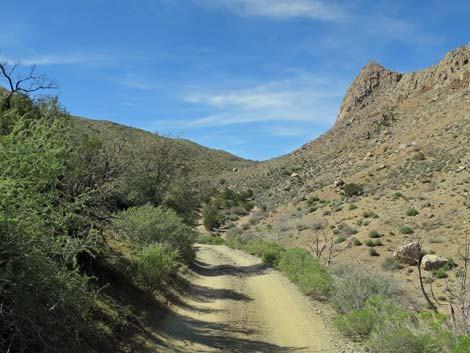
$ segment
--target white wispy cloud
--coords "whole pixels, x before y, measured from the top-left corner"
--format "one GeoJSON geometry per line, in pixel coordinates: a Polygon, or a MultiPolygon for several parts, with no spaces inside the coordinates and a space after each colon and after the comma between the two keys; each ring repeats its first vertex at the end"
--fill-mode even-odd
{"type": "Polygon", "coordinates": [[[108,63],[113,61],[117,58],[111,55],[92,53],[78,53],[65,53],[55,54],[37,55],[21,57],[13,58],[15,57],[9,57],[4,55],[0,55],[0,59],[5,60],[11,62],[20,62],[24,65],[30,66],[35,65],[60,65],[83,64],[97,64],[108,63]]]}
{"type": "MultiPolygon", "coordinates": [[[[204,108],[211,113],[205,116],[185,122],[185,127],[190,128],[223,126],[261,122],[306,122],[318,124],[330,124],[335,120],[339,103],[346,87],[345,82],[332,79],[322,79],[309,74],[301,74],[287,79],[269,82],[245,89],[220,92],[212,92],[199,88],[196,93],[189,94],[183,97],[184,101],[204,108]]],[[[274,134],[287,136],[300,133],[291,129],[283,129],[279,127],[270,131],[274,134]]]]}
{"type": "Polygon", "coordinates": [[[332,21],[338,21],[346,19],[348,15],[347,11],[338,5],[334,5],[331,1],[326,2],[318,0],[192,0],[197,4],[208,7],[219,8],[225,9],[241,16],[256,16],[279,20],[284,20],[294,18],[305,18],[332,21]]]}

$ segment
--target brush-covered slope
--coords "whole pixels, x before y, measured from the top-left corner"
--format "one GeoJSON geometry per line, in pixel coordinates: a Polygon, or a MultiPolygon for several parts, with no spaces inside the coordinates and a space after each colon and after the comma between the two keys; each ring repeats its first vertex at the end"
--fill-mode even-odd
{"type": "Polygon", "coordinates": [[[208,148],[185,139],[164,137],[134,128],[107,121],[100,121],[81,118],[77,118],[73,120],[74,127],[79,133],[100,138],[106,145],[115,146],[117,158],[124,158],[130,154],[125,152],[139,151],[139,155],[134,157],[143,160],[150,155],[163,144],[166,144],[165,148],[170,149],[169,153],[182,161],[187,162],[190,173],[193,177],[206,177],[215,176],[224,172],[241,169],[256,164],[256,162],[245,160],[227,152],[208,148]]]}
{"type": "MultiPolygon", "coordinates": [[[[401,244],[420,239],[426,250],[458,261],[460,244],[470,232],[470,47],[461,47],[451,52],[438,64],[422,71],[403,74],[388,70],[374,62],[367,64],[349,88],[339,111],[338,119],[334,127],[322,136],[288,155],[242,170],[240,174],[232,174],[226,179],[241,188],[254,188],[256,197],[271,211],[262,222],[251,228],[268,238],[275,234],[280,241],[291,246],[304,246],[313,239],[319,223],[328,224],[327,228],[334,232],[341,253],[337,260],[372,264],[380,268],[385,258],[390,257],[401,244]],[[363,194],[347,197],[340,182],[360,184],[363,188],[363,194]],[[382,236],[378,245],[373,244],[379,256],[372,256],[366,243],[370,240],[369,233],[376,231],[382,236]],[[403,225],[411,229],[405,232],[403,225]]],[[[397,275],[406,278],[414,290],[417,283],[411,269],[398,270],[397,275]]],[[[439,282],[436,291],[440,294],[445,285],[439,282]]]]}

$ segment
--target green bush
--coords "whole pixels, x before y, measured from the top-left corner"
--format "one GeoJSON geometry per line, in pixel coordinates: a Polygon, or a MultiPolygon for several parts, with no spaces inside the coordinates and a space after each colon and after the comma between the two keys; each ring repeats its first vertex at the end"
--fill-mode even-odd
{"type": "Polygon", "coordinates": [[[336,244],[338,244],[342,243],[347,240],[347,237],[343,236],[339,236],[335,241],[336,244]]]}
{"type": "Polygon", "coordinates": [[[261,255],[262,261],[271,266],[277,266],[281,258],[283,253],[285,250],[278,244],[274,242],[269,242],[265,248],[263,250],[261,255]]]}
{"type": "Polygon", "coordinates": [[[166,243],[174,249],[178,250],[181,260],[186,263],[191,262],[194,257],[194,252],[193,245],[196,235],[192,228],[185,224],[175,211],[168,209],[148,205],[144,206],[131,208],[119,214],[114,221],[113,225],[119,235],[126,240],[133,246],[140,248],[157,243],[166,243]]]}
{"type": "Polygon", "coordinates": [[[406,212],[406,215],[411,217],[416,216],[419,214],[419,211],[413,208],[409,208],[406,212]]]}
{"type": "Polygon", "coordinates": [[[319,201],[320,200],[318,196],[314,195],[312,196],[310,196],[307,200],[307,202],[306,200],[307,205],[312,206],[314,203],[319,201]]]}
{"type": "Polygon", "coordinates": [[[346,196],[349,197],[361,195],[363,194],[363,186],[359,184],[351,183],[347,184],[345,184],[343,190],[346,196]]]}
{"type": "Polygon", "coordinates": [[[370,231],[368,236],[370,237],[368,238],[380,238],[382,236],[378,231],[374,230],[372,231],[370,231]]]}
{"type": "Polygon", "coordinates": [[[196,243],[201,244],[221,245],[225,244],[225,240],[218,236],[204,235],[199,235],[196,240],[196,243]]]}
{"type": "Polygon", "coordinates": [[[221,224],[221,216],[220,218],[218,207],[214,205],[210,204],[207,204],[203,209],[203,223],[206,229],[210,231],[211,230],[220,226],[221,224]]]}
{"type": "Polygon", "coordinates": [[[433,275],[437,278],[439,279],[448,278],[447,270],[448,269],[444,267],[442,268],[436,269],[432,271],[433,275]]]}
{"type": "Polygon", "coordinates": [[[324,266],[314,256],[304,249],[294,248],[292,249],[288,249],[282,256],[278,266],[281,271],[294,283],[295,283],[304,294],[317,298],[325,298],[330,294],[333,282],[332,278],[329,274],[324,266]]]}
{"type": "Polygon", "coordinates": [[[408,226],[404,225],[399,228],[399,232],[402,234],[407,234],[407,235],[415,233],[414,232],[414,230],[408,226]]]}
{"type": "Polygon", "coordinates": [[[396,317],[397,315],[384,321],[372,331],[370,339],[370,346],[380,352],[387,353],[442,353],[444,349],[444,344],[442,337],[427,329],[425,327],[421,328],[418,321],[409,316],[411,315],[402,314],[403,317],[396,317]]]}
{"type": "Polygon", "coordinates": [[[451,347],[451,352],[454,353],[466,353],[470,352],[470,336],[462,336],[457,339],[457,342],[453,343],[451,347]]]}
{"type": "Polygon", "coordinates": [[[356,210],[358,207],[354,204],[350,204],[348,209],[351,211],[356,210]]]}
{"type": "Polygon", "coordinates": [[[370,239],[367,239],[365,242],[365,244],[369,247],[375,247],[376,245],[374,241],[370,239]]]}
{"type": "Polygon", "coordinates": [[[355,239],[354,241],[354,245],[357,246],[361,246],[362,244],[362,243],[359,239],[355,239]]]}
{"type": "Polygon", "coordinates": [[[334,322],[339,331],[343,334],[355,340],[363,340],[368,338],[376,327],[380,326],[385,320],[390,319],[395,316],[401,311],[396,304],[389,300],[379,296],[371,296],[365,303],[364,307],[361,309],[356,309],[344,314],[337,315],[334,322]]]}
{"type": "Polygon", "coordinates": [[[137,280],[145,289],[155,291],[161,289],[162,283],[167,280],[170,275],[175,273],[179,266],[179,252],[175,249],[171,249],[167,244],[155,244],[144,247],[138,255],[133,267],[137,280]]]}
{"type": "Polygon", "coordinates": [[[375,248],[370,248],[369,250],[369,254],[370,256],[374,256],[376,257],[380,256],[380,255],[375,248]]]}
{"type": "Polygon", "coordinates": [[[363,217],[366,218],[372,218],[376,219],[380,217],[374,212],[370,211],[365,211],[367,212],[363,212],[363,217]]]}
{"type": "Polygon", "coordinates": [[[68,156],[76,146],[67,144],[73,139],[67,127],[70,118],[58,105],[56,99],[34,102],[25,96],[14,96],[10,110],[0,107],[0,189],[0,352],[46,352],[51,347],[60,347],[69,352],[81,352],[91,338],[97,339],[98,332],[93,330],[90,318],[96,294],[91,288],[87,276],[80,272],[80,254],[98,255],[102,249],[97,233],[91,230],[91,221],[84,216],[89,197],[96,189],[90,188],[87,193],[70,193],[64,187],[64,174],[67,170],[68,156]]]}

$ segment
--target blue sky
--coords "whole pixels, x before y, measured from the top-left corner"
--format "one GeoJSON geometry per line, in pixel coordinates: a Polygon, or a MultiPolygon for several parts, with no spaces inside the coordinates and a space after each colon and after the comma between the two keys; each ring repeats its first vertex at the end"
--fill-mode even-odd
{"type": "Polygon", "coordinates": [[[24,64],[35,64],[58,83],[60,100],[72,114],[98,119],[110,120],[127,125],[189,139],[210,147],[223,149],[246,158],[262,160],[287,153],[324,132],[333,125],[343,96],[349,84],[368,61],[374,59],[388,68],[404,72],[421,69],[437,62],[450,50],[470,42],[470,1],[404,1],[248,0],[23,0],[3,2],[0,25],[0,55],[5,59],[22,59],[24,64]]]}

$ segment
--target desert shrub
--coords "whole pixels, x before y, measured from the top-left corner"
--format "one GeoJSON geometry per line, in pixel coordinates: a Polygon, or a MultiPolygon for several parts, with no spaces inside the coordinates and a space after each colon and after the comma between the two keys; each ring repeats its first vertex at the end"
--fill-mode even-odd
{"type": "Polygon", "coordinates": [[[406,212],[406,215],[409,216],[414,217],[412,216],[417,216],[419,213],[419,211],[413,208],[409,208],[406,212]]]}
{"type": "Polygon", "coordinates": [[[220,216],[218,207],[212,204],[207,204],[203,209],[203,223],[206,229],[208,230],[212,230],[215,228],[219,227],[221,224],[221,218],[220,216]]]}
{"type": "Polygon", "coordinates": [[[356,309],[344,314],[337,315],[334,321],[335,325],[341,333],[355,340],[362,340],[367,339],[375,328],[382,324],[385,320],[392,319],[392,317],[403,316],[396,314],[402,312],[396,304],[389,300],[379,296],[371,296],[365,303],[364,307],[361,309],[356,309]]]}
{"type": "Polygon", "coordinates": [[[204,244],[221,245],[225,244],[225,240],[218,236],[215,236],[199,235],[196,240],[196,243],[200,244],[204,244]]]}
{"type": "Polygon", "coordinates": [[[120,213],[114,221],[113,225],[120,237],[126,240],[133,246],[140,248],[157,243],[165,243],[174,249],[178,250],[180,258],[183,262],[188,263],[193,260],[194,254],[193,245],[196,235],[192,228],[185,224],[175,211],[161,207],[154,207],[150,205],[131,208],[120,213]]]}
{"type": "Polygon", "coordinates": [[[227,233],[226,238],[226,245],[234,249],[241,249],[243,244],[242,243],[240,238],[241,230],[238,228],[233,228],[227,233]]]}
{"type": "Polygon", "coordinates": [[[0,110],[0,122],[7,124],[0,129],[0,330],[0,352],[46,352],[51,347],[61,347],[70,352],[81,351],[91,337],[95,337],[98,332],[91,330],[90,316],[93,308],[95,295],[86,276],[80,272],[79,255],[85,253],[97,255],[101,250],[96,232],[90,231],[90,220],[84,218],[82,213],[89,195],[78,193],[72,196],[62,189],[68,154],[74,146],[66,145],[71,138],[70,132],[66,127],[69,118],[54,99],[35,102],[26,97],[14,97],[10,110],[0,110]]]}
{"type": "Polygon", "coordinates": [[[350,204],[348,208],[350,211],[356,210],[358,207],[354,204],[350,204]]]}
{"type": "Polygon", "coordinates": [[[274,242],[269,242],[265,247],[262,252],[261,257],[263,261],[267,264],[271,266],[277,266],[281,258],[283,253],[285,250],[278,244],[274,242]]]}
{"type": "Polygon", "coordinates": [[[374,241],[370,239],[367,239],[365,242],[365,244],[369,247],[375,247],[376,245],[374,241]]]}
{"type": "Polygon", "coordinates": [[[347,237],[343,236],[339,236],[335,241],[336,244],[338,244],[342,243],[347,240],[347,237]]]}
{"type": "Polygon", "coordinates": [[[374,230],[372,231],[370,231],[368,235],[370,239],[371,238],[380,238],[381,236],[381,235],[378,231],[374,230]]]}
{"type": "Polygon", "coordinates": [[[372,211],[365,211],[367,212],[363,212],[363,217],[366,218],[371,218],[376,219],[380,217],[374,212],[372,211]]]}
{"type": "Polygon", "coordinates": [[[412,156],[413,160],[420,161],[422,161],[426,159],[426,158],[423,152],[418,152],[412,156]]]}
{"type": "Polygon", "coordinates": [[[355,239],[353,243],[355,246],[361,246],[362,244],[362,243],[359,239],[355,239]]]}
{"type": "Polygon", "coordinates": [[[291,249],[288,249],[282,256],[278,266],[281,271],[294,283],[295,283],[304,294],[317,298],[324,298],[329,295],[332,287],[332,278],[320,261],[307,251],[303,249],[295,248],[291,249]]]}
{"type": "Polygon", "coordinates": [[[439,279],[448,278],[447,270],[449,270],[445,267],[441,267],[443,268],[436,269],[432,271],[433,275],[437,278],[439,279]]]}
{"type": "Polygon", "coordinates": [[[398,270],[403,268],[403,266],[398,259],[391,257],[386,257],[383,262],[382,264],[382,268],[387,271],[398,270]]]}
{"type": "Polygon", "coordinates": [[[363,308],[367,300],[373,296],[377,295],[387,297],[392,297],[398,294],[399,290],[392,280],[387,277],[378,275],[369,270],[350,266],[343,266],[334,268],[334,272],[335,279],[331,298],[332,302],[339,312],[346,313],[354,310],[358,310],[363,308]]]}
{"type": "Polygon", "coordinates": [[[235,206],[232,210],[233,213],[238,216],[243,216],[248,214],[248,213],[244,207],[238,206],[236,208],[235,206]]]}
{"type": "Polygon", "coordinates": [[[413,234],[414,232],[414,230],[408,226],[404,225],[399,228],[399,232],[402,234],[413,234]]]}
{"type": "Polygon", "coordinates": [[[372,256],[376,256],[374,257],[380,256],[380,255],[375,248],[370,248],[369,251],[369,255],[372,256]]]}
{"type": "Polygon", "coordinates": [[[175,273],[178,269],[180,256],[179,255],[178,250],[170,248],[170,246],[166,244],[153,244],[144,247],[139,253],[133,265],[133,272],[135,273],[137,280],[145,289],[154,291],[161,289],[162,283],[167,280],[170,275],[175,273]]]}
{"type": "Polygon", "coordinates": [[[349,184],[345,184],[343,190],[345,195],[348,197],[356,196],[364,194],[363,193],[363,186],[359,184],[351,183],[347,183],[349,184]]]}
{"type": "Polygon", "coordinates": [[[442,353],[446,344],[448,334],[443,329],[433,329],[426,324],[426,322],[421,322],[411,314],[398,310],[399,314],[393,314],[388,318],[379,323],[373,330],[370,336],[369,345],[374,349],[380,352],[387,353],[442,353]]]}
{"type": "Polygon", "coordinates": [[[374,242],[375,246],[383,246],[383,244],[381,240],[380,239],[376,239],[374,242]]]}
{"type": "Polygon", "coordinates": [[[451,346],[451,352],[454,353],[466,353],[470,352],[470,336],[462,336],[457,339],[457,342],[454,342],[451,346]]]}
{"type": "Polygon", "coordinates": [[[318,196],[314,195],[312,196],[310,196],[307,200],[307,202],[306,200],[307,205],[312,206],[314,203],[319,201],[320,200],[318,196]]]}

